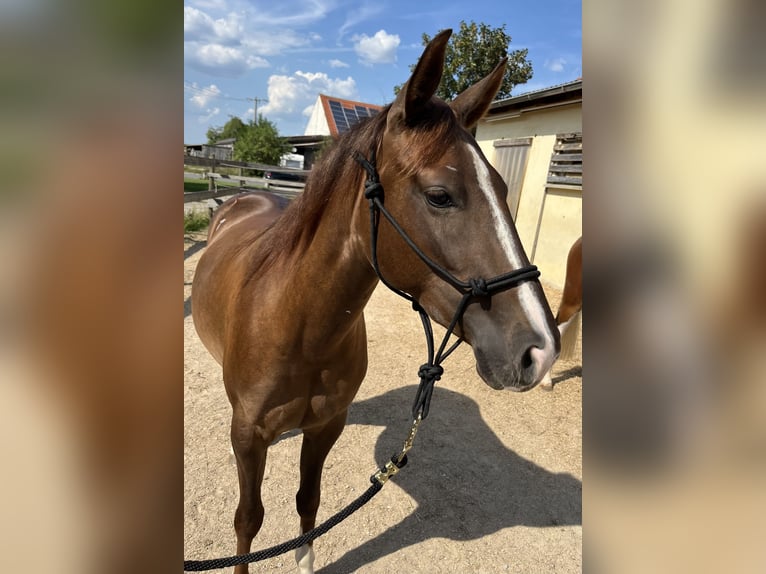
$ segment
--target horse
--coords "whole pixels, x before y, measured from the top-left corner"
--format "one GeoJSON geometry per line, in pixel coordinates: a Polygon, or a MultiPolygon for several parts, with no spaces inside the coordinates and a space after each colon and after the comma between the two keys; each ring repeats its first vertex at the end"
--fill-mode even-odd
{"type": "MultiPolygon", "coordinates": [[[[555,319],[556,324],[560,333],[561,347],[560,359],[571,360],[575,357],[577,339],[581,324],[582,306],[582,236],[573,243],[568,253],[564,288],[561,300],[555,319]]],[[[539,385],[542,389],[550,391],[553,387],[550,370],[539,385]]]]}
{"type": "MultiPolygon", "coordinates": [[[[231,439],[239,477],[239,500],[234,519],[237,554],[248,553],[265,515],[260,493],[268,447],[284,432],[301,428],[300,481],[295,503],[303,533],[315,527],[323,462],[344,428],[348,409],[367,370],[367,343],[363,310],[381,278],[410,297],[441,325],[447,324],[462,295],[419,256],[390,223],[380,217],[375,250],[365,199],[363,172],[354,154],[372,154],[385,207],[411,241],[446,273],[464,277],[490,276],[510,267],[515,270],[530,266],[506,205],[507,186],[484,156],[470,131],[488,108],[503,79],[506,60],[501,61],[491,73],[447,103],[435,96],[441,78],[450,30],[442,31],[427,45],[412,74],[392,103],[339,138],[313,169],[303,193],[287,207],[265,191],[238,196],[223,203],[210,224],[207,248],[199,260],[192,286],[192,315],[199,338],[222,367],[224,383],[232,408],[231,439]]],[[[454,332],[472,346],[479,375],[491,388],[525,391],[537,385],[559,354],[559,337],[539,281],[534,277],[495,294],[478,292],[464,307],[454,332]]],[[[300,574],[313,573],[314,551],[309,543],[295,551],[300,574]]],[[[234,574],[248,573],[247,565],[238,565],[234,574]]]]}

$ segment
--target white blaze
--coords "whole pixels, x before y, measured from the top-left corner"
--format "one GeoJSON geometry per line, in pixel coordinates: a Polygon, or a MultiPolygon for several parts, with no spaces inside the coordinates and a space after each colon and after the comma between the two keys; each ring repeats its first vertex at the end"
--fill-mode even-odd
{"type": "MultiPolygon", "coordinates": [[[[506,213],[501,207],[499,200],[493,190],[489,170],[476,149],[471,144],[465,144],[472,158],[477,178],[480,188],[484,194],[489,206],[495,230],[500,243],[512,269],[520,269],[523,265],[522,247],[513,240],[513,234],[506,213]]],[[[552,349],[554,344],[552,335],[548,328],[543,304],[536,295],[529,282],[524,282],[517,289],[520,303],[533,328],[545,337],[547,349],[552,349]]]]}

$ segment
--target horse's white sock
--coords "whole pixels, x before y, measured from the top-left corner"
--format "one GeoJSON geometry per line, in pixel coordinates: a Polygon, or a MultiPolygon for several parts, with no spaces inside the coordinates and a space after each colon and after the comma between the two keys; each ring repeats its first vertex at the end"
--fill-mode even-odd
{"type": "Polygon", "coordinates": [[[314,554],[313,545],[305,544],[297,549],[295,554],[298,567],[299,574],[314,574],[314,560],[315,556],[314,554]]]}

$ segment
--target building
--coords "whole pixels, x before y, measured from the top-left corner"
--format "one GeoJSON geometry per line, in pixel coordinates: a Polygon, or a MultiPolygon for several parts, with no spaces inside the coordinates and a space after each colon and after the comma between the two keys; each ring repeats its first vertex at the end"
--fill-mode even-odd
{"type": "Polygon", "coordinates": [[[582,78],[571,82],[493,102],[476,129],[476,139],[489,161],[501,174],[509,188],[508,203],[523,245],[532,262],[539,267],[543,281],[559,288],[563,287],[566,270],[566,257],[571,244],[582,235],[582,78]]]}
{"type": "Polygon", "coordinates": [[[214,144],[188,144],[183,147],[186,155],[194,157],[199,157],[226,161],[233,159],[233,151],[235,138],[230,138],[218,141],[214,144]]]}
{"type": "Polygon", "coordinates": [[[375,115],[381,110],[382,106],[352,101],[325,95],[319,94],[313,109],[304,134],[306,136],[315,136],[319,135],[336,137],[345,132],[361,120],[375,115]]]}

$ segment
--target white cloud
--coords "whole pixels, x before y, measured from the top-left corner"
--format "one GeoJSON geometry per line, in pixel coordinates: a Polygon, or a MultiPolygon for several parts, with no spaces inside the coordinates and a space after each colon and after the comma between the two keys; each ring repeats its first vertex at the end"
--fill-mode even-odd
{"type": "Polygon", "coordinates": [[[245,30],[241,15],[232,13],[223,18],[214,19],[206,13],[193,7],[184,6],[184,41],[209,42],[228,45],[237,45],[245,30]]]}
{"type": "Polygon", "coordinates": [[[337,59],[333,59],[329,61],[329,63],[332,68],[347,68],[350,66],[347,63],[337,59]]]}
{"type": "Polygon", "coordinates": [[[313,105],[319,93],[324,93],[338,97],[351,99],[357,96],[355,80],[350,76],[345,79],[331,78],[326,73],[316,73],[297,71],[292,76],[282,75],[271,75],[268,81],[268,104],[258,109],[265,114],[278,115],[286,115],[298,113],[305,113],[306,108],[313,105]]]}
{"type": "Polygon", "coordinates": [[[544,66],[551,71],[556,72],[560,72],[564,71],[564,67],[567,62],[567,60],[563,58],[557,58],[552,60],[546,60],[544,66]]]}
{"type": "Polygon", "coordinates": [[[220,108],[214,107],[215,108],[205,110],[206,115],[201,115],[198,119],[199,124],[207,124],[216,116],[220,113],[220,108]]]}
{"type": "Polygon", "coordinates": [[[190,0],[190,4],[191,4],[200,8],[210,10],[225,10],[227,6],[226,0],[190,0]]]}
{"type": "Polygon", "coordinates": [[[382,2],[365,2],[361,6],[357,5],[354,9],[348,12],[345,20],[338,32],[338,40],[339,42],[349,29],[365,21],[372,19],[383,11],[385,7],[382,2]]]}
{"type": "Polygon", "coordinates": [[[318,23],[326,18],[329,13],[338,7],[338,0],[280,0],[279,2],[259,3],[256,10],[248,3],[243,6],[243,10],[248,11],[248,21],[263,27],[270,27],[278,30],[288,27],[306,26],[318,23]]]}
{"type": "Polygon", "coordinates": [[[214,83],[207,87],[200,87],[195,83],[190,84],[190,91],[194,94],[188,99],[200,108],[206,107],[211,100],[221,95],[221,91],[214,83]]]}
{"type": "Polygon", "coordinates": [[[229,77],[238,77],[255,68],[270,66],[268,61],[258,56],[250,54],[238,47],[225,46],[220,44],[203,44],[185,43],[185,62],[199,70],[214,75],[229,77]]]}
{"type": "MultiPolygon", "coordinates": [[[[266,19],[263,11],[255,11],[250,5],[243,5],[240,10],[223,15],[215,16],[195,6],[184,6],[184,47],[186,64],[200,71],[213,75],[227,77],[238,77],[255,68],[269,66],[269,62],[264,58],[282,53],[288,49],[303,48],[318,40],[318,35],[299,33],[282,24],[266,19]]],[[[195,2],[197,6],[218,5],[216,0],[195,2]]],[[[326,9],[317,2],[309,11],[316,9],[320,13],[326,9]]],[[[288,14],[282,17],[284,21],[288,20],[292,17],[288,14]]]]}
{"type": "Polygon", "coordinates": [[[282,53],[284,50],[304,47],[310,44],[310,38],[288,29],[274,30],[249,31],[242,36],[241,45],[252,53],[264,56],[270,56],[282,53]]]}
{"type": "Polygon", "coordinates": [[[351,39],[354,41],[354,48],[362,63],[367,65],[396,62],[396,54],[400,41],[399,35],[389,34],[384,30],[380,30],[373,36],[369,38],[366,34],[356,35],[351,39]]]}

